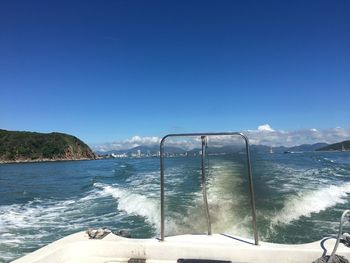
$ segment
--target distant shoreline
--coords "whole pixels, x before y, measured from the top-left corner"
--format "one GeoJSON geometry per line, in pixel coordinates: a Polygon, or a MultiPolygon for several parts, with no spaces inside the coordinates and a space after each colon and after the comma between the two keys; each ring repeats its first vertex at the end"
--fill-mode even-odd
{"type": "Polygon", "coordinates": [[[57,158],[59,159],[42,159],[28,160],[30,159],[24,160],[12,160],[10,161],[0,160],[0,164],[8,164],[33,163],[51,162],[56,162],[73,161],[84,161],[93,160],[97,160],[102,159],[97,157],[97,158],[94,159],[90,158],[71,159],[57,158]]]}

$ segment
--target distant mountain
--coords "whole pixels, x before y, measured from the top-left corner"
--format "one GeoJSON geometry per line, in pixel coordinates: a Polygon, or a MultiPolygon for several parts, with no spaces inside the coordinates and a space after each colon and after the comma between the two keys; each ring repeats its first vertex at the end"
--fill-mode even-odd
{"type": "Polygon", "coordinates": [[[209,146],[208,148],[208,152],[209,154],[212,150],[212,152],[223,153],[236,153],[242,151],[242,145],[226,145],[228,146],[224,146],[219,148],[213,148],[211,151],[209,146]]]}
{"type": "MultiPolygon", "coordinates": [[[[307,152],[314,151],[322,147],[324,147],[328,145],[327,143],[317,143],[313,144],[305,144],[297,146],[290,147],[280,146],[276,147],[272,147],[273,152],[277,153],[290,152],[307,152]]],[[[266,153],[270,152],[271,147],[270,146],[262,145],[251,145],[250,149],[251,149],[252,152],[257,152],[266,153]]]]}
{"type": "MultiPolygon", "coordinates": [[[[150,152],[152,154],[156,153],[161,150],[159,145],[154,145],[156,146],[137,146],[127,151],[132,152],[136,152],[139,150],[144,153],[150,152]]],[[[178,147],[170,146],[165,146],[164,149],[165,152],[175,154],[179,154],[184,153],[187,151],[183,149],[178,147]]]]}
{"type": "MultiPolygon", "coordinates": [[[[160,145],[148,146],[141,145],[130,149],[118,150],[113,150],[102,152],[98,152],[96,153],[103,155],[118,154],[127,153],[125,154],[137,153],[138,150],[140,150],[142,154],[143,153],[157,154],[160,150],[160,145]]],[[[187,151],[179,147],[166,146],[165,149],[164,147],[165,152],[175,154],[181,154],[186,152],[187,151]]]]}
{"type": "MultiPolygon", "coordinates": [[[[327,143],[316,143],[314,144],[305,144],[297,146],[290,147],[280,146],[276,147],[272,147],[273,152],[277,153],[290,152],[304,152],[315,151],[315,150],[328,145],[327,143]]],[[[152,146],[138,146],[131,149],[119,150],[113,150],[105,152],[99,152],[99,154],[110,154],[114,153],[118,154],[123,153],[129,154],[131,153],[135,153],[139,150],[144,153],[156,154],[159,150],[159,145],[152,146]]],[[[207,149],[207,154],[219,154],[236,153],[240,152],[245,151],[245,146],[239,145],[229,145],[221,147],[214,147],[209,145],[207,149]]],[[[201,148],[196,148],[189,150],[182,149],[184,148],[168,146],[164,148],[166,153],[175,154],[181,154],[186,153],[191,156],[196,155],[201,151],[201,148]]],[[[271,146],[261,145],[250,145],[251,152],[265,153],[269,153],[271,149],[271,146]]]]}
{"type": "Polygon", "coordinates": [[[307,152],[314,151],[320,148],[320,147],[324,147],[328,145],[327,143],[317,143],[313,144],[305,144],[297,146],[290,147],[286,147],[282,146],[274,148],[272,149],[276,152],[307,152]]]}
{"type": "Polygon", "coordinates": [[[88,145],[79,139],[71,135],[55,132],[47,134],[43,133],[18,131],[9,131],[0,129],[0,163],[9,162],[22,162],[68,160],[95,159],[96,157],[88,145]]]}
{"type": "MultiPolygon", "coordinates": [[[[206,150],[207,153],[210,154],[220,154],[235,153],[240,152],[242,149],[241,145],[229,145],[221,147],[214,147],[209,145],[209,146],[206,150]]],[[[188,155],[196,155],[201,152],[201,148],[197,148],[187,151],[188,155]]]]}
{"type": "MultiPolygon", "coordinates": [[[[270,148],[271,148],[270,146],[262,145],[250,145],[250,151],[253,152],[266,153],[270,152],[270,148]]],[[[274,150],[275,152],[275,148],[273,148],[274,150]]],[[[244,150],[244,148],[241,149],[244,150]]]]}
{"type": "Polygon", "coordinates": [[[290,152],[291,151],[304,151],[302,152],[309,151],[314,151],[320,148],[325,147],[329,144],[325,143],[316,143],[314,144],[305,144],[288,148],[290,152]]]}
{"type": "Polygon", "coordinates": [[[350,150],[350,140],[346,140],[348,141],[344,141],[340,142],[325,146],[320,148],[316,150],[318,151],[339,151],[346,150],[346,151],[350,150]]]}

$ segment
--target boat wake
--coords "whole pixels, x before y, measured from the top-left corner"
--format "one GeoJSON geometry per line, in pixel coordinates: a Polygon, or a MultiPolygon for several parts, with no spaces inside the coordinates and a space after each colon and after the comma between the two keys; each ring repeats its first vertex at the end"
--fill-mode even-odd
{"type": "Polygon", "coordinates": [[[311,190],[303,191],[294,196],[291,196],[285,201],[283,209],[276,213],[276,214],[271,220],[272,225],[288,224],[303,217],[310,217],[312,213],[318,213],[325,210],[338,204],[344,204],[348,202],[348,195],[350,192],[350,183],[345,183],[341,185],[333,185],[325,187],[315,190],[311,190]]]}
{"type": "Polygon", "coordinates": [[[90,227],[110,226],[112,222],[124,222],[124,216],[119,214],[114,210],[106,206],[103,201],[104,195],[96,191],[91,191],[85,197],[72,200],[36,199],[23,204],[4,205],[0,206],[0,262],[7,262],[15,258],[23,255],[23,251],[31,251],[39,248],[61,237],[80,231],[85,230],[90,227]]]}
{"type": "Polygon", "coordinates": [[[158,230],[160,227],[159,223],[160,219],[160,207],[158,199],[135,193],[131,190],[122,188],[115,185],[109,185],[101,183],[95,183],[94,186],[95,187],[102,190],[102,195],[109,195],[116,199],[116,203],[118,210],[131,214],[138,215],[144,217],[150,224],[155,226],[158,230]]]}
{"type": "MultiPolygon", "coordinates": [[[[129,230],[133,237],[154,237],[160,234],[160,196],[158,163],[151,162],[149,167],[144,164],[136,169],[124,164],[114,163],[109,160],[105,162],[107,173],[80,176],[78,181],[85,179],[85,183],[76,196],[60,195],[55,198],[39,198],[19,204],[0,205],[0,262],[7,262],[28,252],[34,250],[59,238],[88,228],[105,226],[117,230],[129,230]]],[[[345,208],[350,202],[350,186],[349,177],[350,167],[342,162],[343,166],[335,165],[336,161],[305,159],[302,163],[281,159],[278,164],[273,165],[274,160],[261,162],[253,171],[256,184],[257,216],[260,236],[271,242],[290,242],[290,235],[297,235],[293,241],[304,242],[318,239],[325,229],[336,221],[327,218],[328,213],[345,208]],[[303,231],[304,227],[312,228],[310,236],[305,236],[303,231]],[[287,241],[279,237],[289,235],[287,241]]],[[[213,232],[224,233],[252,238],[251,215],[249,193],[243,166],[222,157],[211,157],[211,167],[208,172],[208,200],[213,232]]],[[[178,167],[179,159],[170,160],[166,171],[165,228],[165,235],[174,235],[188,233],[206,233],[207,227],[203,205],[199,159],[185,158],[190,163],[178,167]]],[[[64,184],[58,189],[63,189],[68,185],[64,184]]]]}

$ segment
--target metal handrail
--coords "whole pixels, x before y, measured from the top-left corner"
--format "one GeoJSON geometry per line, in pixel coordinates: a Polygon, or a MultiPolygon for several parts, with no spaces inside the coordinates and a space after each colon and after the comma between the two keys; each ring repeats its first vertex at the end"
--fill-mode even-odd
{"type": "MultiPolygon", "coordinates": [[[[216,133],[193,133],[173,134],[169,134],[163,137],[160,143],[160,171],[161,193],[161,235],[160,240],[164,241],[165,212],[164,197],[164,144],[166,139],[170,137],[178,137],[211,136],[239,136],[243,138],[245,142],[246,147],[246,151],[248,172],[248,176],[250,195],[250,202],[252,210],[252,221],[254,233],[255,246],[259,244],[258,238],[258,234],[256,220],[256,212],[254,192],[253,182],[252,175],[251,162],[249,146],[249,141],[247,137],[243,133],[235,132],[218,132],[216,133]]],[[[207,216],[208,224],[211,222],[207,216]]],[[[208,229],[211,232],[209,225],[208,225],[208,229]]]]}
{"type": "Polygon", "coordinates": [[[207,137],[205,136],[201,136],[201,141],[202,147],[201,158],[202,178],[202,186],[204,207],[206,215],[207,221],[208,235],[212,235],[211,224],[209,209],[207,197],[206,177],[205,172],[205,159],[207,143],[207,137]]]}
{"type": "Polygon", "coordinates": [[[350,211],[350,210],[345,210],[342,215],[340,221],[339,229],[337,239],[335,245],[331,254],[327,261],[327,263],[332,263],[339,244],[342,236],[343,234],[342,232],[344,223],[347,221],[349,221],[350,211]]]}

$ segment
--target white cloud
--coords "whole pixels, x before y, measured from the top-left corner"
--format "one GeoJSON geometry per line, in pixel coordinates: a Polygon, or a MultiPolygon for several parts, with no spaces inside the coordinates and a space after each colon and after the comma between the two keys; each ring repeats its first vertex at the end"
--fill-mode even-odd
{"type": "Polygon", "coordinates": [[[265,132],[263,131],[270,132],[274,132],[275,130],[271,128],[271,126],[269,124],[266,124],[258,126],[258,129],[256,130],[260,131],[265,132]]]}
{"type": "Polygon", "coordinates": [[[151,145],[158,144],[160,142],[160,138],[158,137],[145,137],[135,136],[130,139],[125,140],[124,143],[124,144],[126,143],[130,144],[135,145],[134,147],[141,145],[151,145]]]}
{"type": "MultiPolygon", "coordinates": [[[[319,142],[333,143],[350,139],[350,130],[339,127],[329,129],[319,130],[314,128],[310,129],[290,131],[274,130],[269,124],[259,125],[258,129],[243,131],[243,133],[249,138],[250,144],[256,144],[272,146],[294,146],[304,144],[311,144],[319,142]]],[[[98,145],[92,145],[92,148],[97,151],[124,150],[139,146],[139,145],[150,146],[159,145],[161,138],[159,137],[149,137],[133,136],[132,138],[124,140],[118,142],[106,143],[98,145]]],[[[180,147],[185,149],[200,148],[200,138],[194,138],[167,139],[167,145],[180,147]]],[[[238,141],[243,142],[239,137],[223,136],[213,136],[209,138],[209,145],[214,146],[220,146],[238,141]]]]}
{"type": "Polygon", "coordinates": [[[129,139],[123,140],[118,142],[106,143],[98,145],[93,145],[92,147],[95,151],[99,151],[104,152],[114,150],[121,150],[130,149],[141,145],[146,146],[151,146],[156,145],[160,143],[161,138],[157,137],[143,137],[136,135],[129,139]]]}
{"type": "Polygon", "coordinates": [[[332,143],[350,139],[350,130],[338,127],[329,129],[322,130],[318,130],[314,128],[310,129],[290,131],[285,131],[275,130],[266,132],[265,128],[270,126],[261,125],[259,126],[257,131],[248,131],[247,135],[250,140],[252,144],[261,144],[275,146],[294,146],[304,144],[311,144],[319,142],[332,143]],[[259,129],[262,126],[266,127],[263,129],[259,129]]]}

